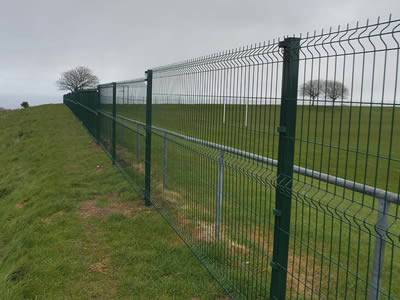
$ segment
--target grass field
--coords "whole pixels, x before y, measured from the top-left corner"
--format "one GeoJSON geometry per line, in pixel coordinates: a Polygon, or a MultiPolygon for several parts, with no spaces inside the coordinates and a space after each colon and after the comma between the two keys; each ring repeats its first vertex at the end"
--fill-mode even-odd
{"type": "Polygon", "coordinates": [[[194,258],[191,253],[154,209],[146,209],[142,204],[142,198],[113,166],[101,148],[94,143],[85,130],[66,107],[61,105],[45,105],[24,110],[0,111],[0,299],[59,299],[63,298],[86,299],[90,298],[105,299],[211,299],[223,297],[221,290],[194,258]]]}
{"type": "MultiPolygon", "coordinates": [[[[225,183],[223,189],[224,198],[221,225],[222,239],[217,240],[214,234],[216,223],[216,200],[219,152],[212,149],[169,136],[167,146],[168,160],[166,171],[164,157],[164,134],[155,130],[153,135],[152,162],[153,200],[168,219],[180,232],[207,266],[240,295],[247,297],[262,297],[268,294],[270,276],[274,220],[276,168],[233,155],[225,154],[225,183]],[[168,183],[163,182],[166,173],[168,183]]],[[[371,287],[371,273],[377,232],[375,227],[379,202],[370,197],[295,174],[291,224],[288,275],[288,294],[290,298],[366,298],[371,287]]],[[[297,122],[295,164],[395,192],[399,191],[400,165],[400,140],[396,138],[400,129],[400,110],[386,107],[382,109],[363,107],[298,107],[297,122]]],[[[279,106],[249,107],[249,126],[243,126],[244,107],[227,107],[226,124],[222,124],[222,107],[199,105],[153,105],[153,125],[166,129],[277,159],[279,106]]],[[[394,279],[400,275],[400,236],[399,207],[392,204],[388,214],[389,227],[385,234],[386,248],[380,291],[382,300],[400,296],[400,290],[394,279]]],[[[127,171],[143,183],[143,154],[136,160],[136,125],[125,122],[130,129],[117,124],[117,155],[127,171]]],[[[144,107],[139,105],[117,105],[117,114],[143,122],[145,118],[144,107]]],[[[105,141],[110,140],[111,121],[104,118],[105,141]]],[[[144,146],[143,136],[139,141],[144,146]]],[[[144,133],[143,128],[138,131],[144,133]]]]}
{"type": "MultiPolygon", "coordinates": [[[[297,112],[295,164],[312,169],[392,191],[397,193],[400,188],[399,180],[400,176],[400,141],[397,137],[400,130],[400,108],[387,107],[349,107],[299,106],[297,112]]],[[[238,105],[227,105],[225,118],[227,122],[223,123],[223,107],[219,105],[153,105],[153,125],[180,133],[276,159],[278,152],[278,132],[280,107],[272,105],[256,106],[248,106],[248,125],[244,127],[245,117],[245,107],[238,105]]],[[[140,121],[145,122],[145,108],[141,105],[117,105],[117,114],[140,121]]]]}

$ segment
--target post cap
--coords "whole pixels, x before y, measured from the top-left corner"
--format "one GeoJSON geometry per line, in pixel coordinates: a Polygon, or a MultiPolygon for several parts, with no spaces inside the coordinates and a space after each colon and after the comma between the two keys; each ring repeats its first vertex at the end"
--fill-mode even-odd
{"type": "Polygon", "coordinates": [[[300,38],[296,37],[288,37],[281,41],[279,43],[279,48],[286,48],[291,44],[293,44],[293,46],[298,46],[300,41],[300,38]]]}

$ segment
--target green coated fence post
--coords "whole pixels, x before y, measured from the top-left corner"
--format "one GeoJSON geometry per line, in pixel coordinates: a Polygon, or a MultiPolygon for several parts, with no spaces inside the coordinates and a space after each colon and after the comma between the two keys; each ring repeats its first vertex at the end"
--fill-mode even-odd
{"type": "Polygon", "coordinates": [[[112,160],[113,164],[115,164],[116,156],[116,84],[115,82],[112,84],[113,88],[113,97],[112,116],[113,116],[112,123],[112,160]]]}
{"type": "Polygon", "coordinates": [[[289,244],[291,201],[293,172],[295,141],[297,100],[298,84],[299,52],[300,38],[287,38],[278,45],[283,49],[283,66],[280,117],[280,125],[278,129],[279,135],[278,166],[277,174],[276,201],[274,212],[275,217],[273,255],[271,264],[272,268],[272,272],[270,294],[270,299],[285,299],[286,292],[287,272],[289,244]]]}
{"type": "Polygon", "coordinates": [[[96,117],[96,141],[98,145],[100,141],[100,117],[99,113],[100,101],[100,88],[98,85],[97,90],[97,101],[95,105],[96,117]]]}
{"type": "Polygon", "coordinates": [[[151,205],[150,195],[151,197],[151,145],[152,123],[152,85],[153,73],[151,69],[146,72],[147,77],[146,82],[147,80],[146,103],[146,134],[145,157],[145,185],[144,198],[146,207],[151,205]]]}

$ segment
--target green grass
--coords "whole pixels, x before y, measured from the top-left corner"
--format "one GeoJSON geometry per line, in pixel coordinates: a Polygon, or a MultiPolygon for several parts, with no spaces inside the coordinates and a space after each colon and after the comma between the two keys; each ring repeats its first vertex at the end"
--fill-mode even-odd
{"type": "Polygon", "coordinates": [[[2,299],[48,299],[63,298],[86,299],[91,298],[114,299],[190,299],[194,297],[211,299],[222,296],[222,292],[209,275],[198,263],[187,248],[154,209],[143,208],[141,197],[124,178],[111,163],[106,154],[94,143],[85,130],[66,107],[61,105],[45,105],[24,110],[0,112],[0,294],[2,299]]]}
{"type": "MultiPolygon", "coordinates": [[[[215,227],[215,208],[218,156],[218,151],[173,138],[168,141],[168,186],[163,186],[163,135],[153,134],[152,143],[152,176],[154,200],[174,226],[179,229],[192,248],[203,258],[203,262],[239,293],[246,296],[263,296],[268,293],[271,269],[272,239],[274,220],[276,168],[259,164],[225,153],[225,176],[223,218],[224,241],[216,241],[209,232],[206,240],[195,236],[204,224],[215,227]],[[246,249],[245,253],[238,252],[237,247],[246,249]]],[[[335,298],[364,298],[368,295],[376,235],[375,228],[378,202],[371,197],[295,174],[290,237],[288,294],[290,298],[335,298]]],[[[400,128],[400,110],[387,107],[382,109],[375,107],[298,107],[297,122],[295,164],[395,192],[399,192],[400,162],[400,140],[396,138],[400,128]]],[[[153,105],[153,125],[277,159],[279,107],[275,106],[249,107],[249,127],[243,127],[244,107],[236,106],[228,107],[226,125],[221,124],[222,109],[215,105],[153,105]]],[[[397,297],[400,293],[400,286],[394,283],[400,272],[400,237],[399,206],[392,204],[389,211],[385,258],[382,273],[381,298],[397,297]]],[[[124,169],[137,179],[144,176],[129,166],[135,154],[136,142],[134,132],[117,125],[118,158],[127,163],[124,169]]],[[[117,105],[117,113],[144,122],[144,107],[140,105],[117,105]]],[[[144,162],[142,157],[137,163],[144,162]]],[[[110,122],[104,129],[110,128],[110,122]]]]}
{"type": "MultiPolygon", "coordinates": [[[[378,107],[323,107],[299,106],[297,111],[295,164],[312,169],[392,191],[398,193],[400,172],[400,140],[396,137],[400,129],[400,108],[386,107],[382,109],[378,107]]],[[[276,159],[278,152],[278,135],[277,130],[279,123],[280,107],[275,105],[249,106],[247,127],[244,126],[245,107],[240,105],[227,105],[226,114],[226,123],[222,124],[223,109],[221,105],[153,105],[153,125],[191,136],[244,150],[276,159]]],[[[117,114],[144,122],[145,114],[143,105],[117,105],[117,114]]],[[[111,109],[106,106],[106,110],[111,109]]]]}

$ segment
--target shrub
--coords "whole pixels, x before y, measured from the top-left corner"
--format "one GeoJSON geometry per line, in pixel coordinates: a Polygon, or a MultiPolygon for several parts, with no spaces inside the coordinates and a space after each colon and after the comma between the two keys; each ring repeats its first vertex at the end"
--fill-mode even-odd
{"type": "Polygon", "coordinates": [[[25,109],[29,107],[29,103],[27,101],[24,101],[20,104],[21,106],[22,107],[25,109]]]}

